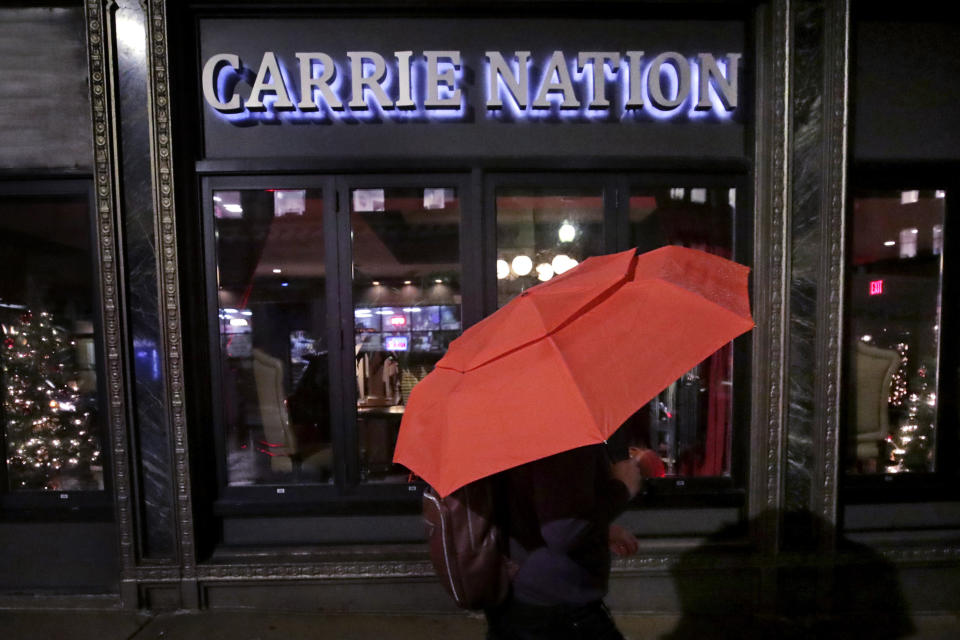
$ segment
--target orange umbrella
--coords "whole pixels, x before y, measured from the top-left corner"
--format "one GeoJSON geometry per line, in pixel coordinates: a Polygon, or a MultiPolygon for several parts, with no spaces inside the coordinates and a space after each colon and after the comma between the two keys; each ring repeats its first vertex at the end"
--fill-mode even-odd
{"type": "Polygon", "coordinates": [[[748,268],[712,254],[671,245],[638,256],[634,250],[589,259],[567,272],[528,290],[454,340],[433,371],[413,389],[401,425],[394,459],[424,479],[443,497],[473,480],[546,456],[605,440],[632,414],[680,376],[740,334],[752,328],[747,280],[748,268]]]}

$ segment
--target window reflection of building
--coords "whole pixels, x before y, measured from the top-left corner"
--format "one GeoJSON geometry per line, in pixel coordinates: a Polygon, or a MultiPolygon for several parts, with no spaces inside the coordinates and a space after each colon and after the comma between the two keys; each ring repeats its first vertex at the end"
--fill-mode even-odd
{"type": "Polygon", "coordinates": [[[319,189],[246,189],[213,191],[213,203],[217,257],[222,402],[228,482],[237,485],[277,482],[328,482],[332,480],[332,448],[329,423],[329,387],[324,347],[325,323],[325,272],[323,252],[323,199],[319,189]]]}
{"type": "MultiPolygon", "coordinates": [[[[524,290],[565,271],[590,256],[604,253],[604,202],[600,192],[584,189],[523,187],[497,190],[497,252],[498,306],[502,306],[524,290]]],[[[729,474],[732,436],[732,348],[728,345],[673,383],[627,422],[620,437],[626,446],[655,451],[667,476],[719,476],[729,474]]],[[[629,196],[629,228],[631,244],[643,252],[674,243],[732,258],[733,223],[737,192],[729,188],[678,188],[634,189],[629,196]]]]}
{"type": "Polygon", "coordinates": [[[456,189],[395,187],[382,189],[354,189],[351,214],[353,277],[354,356],[355,360],[357,419],[361,482],[406,482],[406,470],[392,463],[393,451],[406,402],[415,385],[429,373],[461,330],[459,247],[460,212],[456,189]]]}
{"type": "Polygon", "coordinates": [[[497,221],[497,272],[498,308],[526,289],[568,270],[589,256],[604,254],[603,233],[604,207],[602,193],[596,188],[505,187],[498,190],[496,199],[497,221]]]}
{"type": "Polygon", "coordinates": [[[850,231],[852,248],[848,261],[849,329],[846,339],[848,428],[846,444],[848,472],[856,474],[922,472],[935,471],[938,378],[940,339],[941,265],[945,203],[944,192],[911,190],[860,193],[854,202],[850,231]]]}

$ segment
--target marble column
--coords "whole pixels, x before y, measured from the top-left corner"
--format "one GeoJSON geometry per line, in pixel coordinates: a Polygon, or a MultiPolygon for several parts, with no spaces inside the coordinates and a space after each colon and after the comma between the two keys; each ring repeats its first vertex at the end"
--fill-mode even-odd
{"type": "Polygon", "coordinates": [[[146,13],[137,0],[119,0],[113,13],[116,44],[116,90],[120,168],[120,201],[127,317],[132,367],[135,457],[139,474],[137,485],[139,501],[140,558],[153,561],[176,561],[171,449],[166,406],[162,340],[159,307],[157,245],[151,165],[150,118],[148,99],[146,13]]]}
{"type": "MultiPolygon", "coordinates": [[[[782,510],[788,513],[811,512],[813,531],[785,532],[784,546],[789,548],[792,535],[799,540],[832,531],[836,516],[839,386],[840,302],[841,297],[847,113],[846,101],[849,18],[849,0],[799,0],[793,4],[790,155],[791,170],[790,215],[788,378],[788,413],[786,423],[786,459],[782,510]]],[[[823,546],[830,546],[829,536],[821,536],[823,546]]]]}

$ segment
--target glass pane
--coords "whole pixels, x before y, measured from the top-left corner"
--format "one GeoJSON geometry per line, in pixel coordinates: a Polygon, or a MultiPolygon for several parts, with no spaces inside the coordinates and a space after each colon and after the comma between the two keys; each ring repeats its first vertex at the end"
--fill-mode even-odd
{"type": "Polygon", "coordinates": [[[90,211],[87,196],[0,196],[0,326],[3,336],[0,360],[3,392],[2,419],[5,444],[7,489],[16,491],[45,490],[52,491],[104,489],[103,464],[101,458],[101,416],[98,411],[98,385],[95,362],[94,330],[96,297],[91,256],[90,211]]]}
{"type": "Polygon", "coordinates": [[[938,366],[942,280],[941,263],[945,209],[945,191],[881,191],[860,193],[855,197],[850,231],[852,249],[848,257],[848,331],[845,337],[845,353],[848,360],[846,387],[848,472],[856,474],[935,471],[938,366]]]}
{"type": "Polygon", "coordinates": [[[272,483],[332,482],[329,373],[326,315],[327,280],[324,260],[323,201],[320,189],[215,190],[213,200],[216,241],[223,424],[228,482],[232,485],[272,483]]]}
{"type": "MultiPolygon", "coordinates": [[[[665,476],[703,477],[729,475],[732,434],[732,383],[733,357],[732,344],[728,344],[673,383],[632,417],[619,435],[632,448],[631,455],[646,455],[658,472],[665,476]]],[[[631,242],[642,252],[668,245],[680,245],[731,258],[733,251],[733,225],[737,192],[731,188],[676,188],[632,189],[629,201],[629,223],[631,242]]]]}
{"type": "Polygon", "coordinates": [[[460,202],[454,188],[384,188],[376,189],[356,189],[351,192],[351,222],[353,249],[353,288],[357,413],[361,482],[407,482],[407,470],[391,463],[399,426],[410,390],[432,370],[461,329],[460,311],[461,299],[459,254],[460,202]]]}
{"type": "Polygon", "coordinates": [[[587,257],[603,253],[603,228],[604,210],[602,193],[599,189],[522,187],[498,189],[496,198],[498,304],[500,308],[524,290],[571,268],[587,257]]]}

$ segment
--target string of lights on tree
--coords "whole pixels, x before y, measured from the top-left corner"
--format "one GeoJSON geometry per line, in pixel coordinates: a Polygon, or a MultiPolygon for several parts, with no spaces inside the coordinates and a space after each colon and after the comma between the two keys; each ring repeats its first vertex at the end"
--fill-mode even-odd
{"type": "Polygon", "coordinates": [[[915,374],[911,376],[912,371],[908,345],[901,342],[896,345],[896,350],[900,355],[900,363],[892,378],[889,405],[897,410],[897,425],[895,430],[886,437],[888,455],[883,470],[889,473],[929,471],[934,447],[934,426],[936,418],[936,395],[931,389],[927,366],[922,363],[916,366],[915,374]]]}
{"type": "Polygon", "coordinates": [[[80,392],[73,361],[75,344],[66,330],[57,326],[51,314],[44,312],[34,314],[28,311],[21,316],[18,322],[3,326],[2,375],[4,390],[3,413],[6,432],[6,464],[10,488],[25,490],[99,489],[100,446],[92,425],[94,408],[80,392]]]}
{"type": "Polygon", "coordinates": [[[892,378],[890,390],[889,401],[890,406],[899,407],[903,405],[903,401],[907,394],[907,389],[909,358],[909,346],[905,343],[901,342],[896,345],[896,350],[900,356],[900,363],[892,378]]]}

